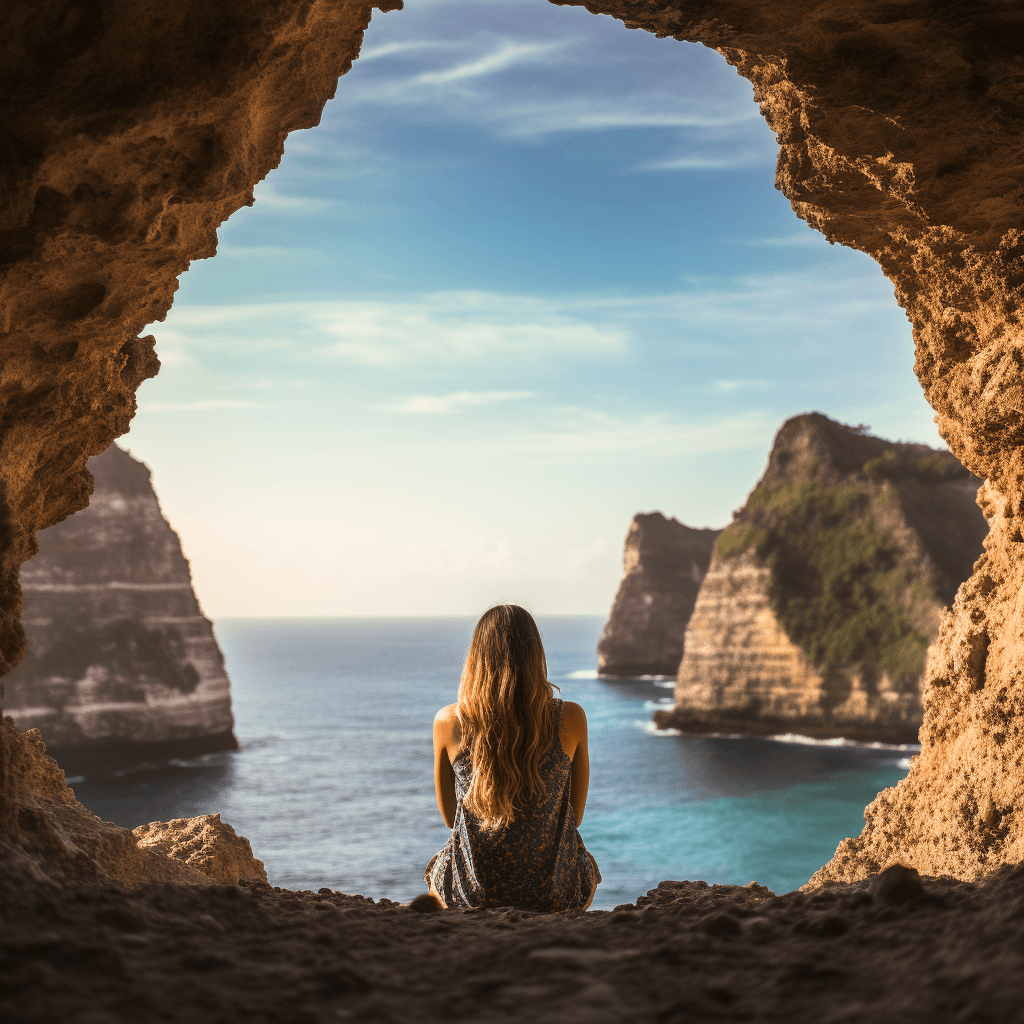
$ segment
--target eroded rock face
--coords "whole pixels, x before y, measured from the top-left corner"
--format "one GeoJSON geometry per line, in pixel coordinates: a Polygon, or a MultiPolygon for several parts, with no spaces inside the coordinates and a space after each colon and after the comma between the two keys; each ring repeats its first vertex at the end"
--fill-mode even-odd
{"type": "Polygon", "coordinates": [[[730,526],[721,535],[690,620],[672,710],[656,712],[658,724],[699,731],[788,732],[889,742],[913,742],[922,721],[921,691],[927,647],[936,637],[943,612],[981,553],[987,525],[974,500],[980,482],[947,453],[922,445],[888,442],[815,413],[792,418],[777,433],[765,473],[730,526]]]}
{"type": "Polygon", "coordinates": [[[230,825],[221,821],[220,814],[211,814],[188,819],[176,819],[163,823],[156,822],[134,828],[133,833],[140,849],[154,851],[186,864],[220,884],[239,884],[244,881],[268,883],[267,875],[262,861],[255,859],[248,839],[237,835],[230,825]]]}
{"type": "MultiPolygon", "coordinates": [[[[0,11],[0,118],[3,134],[0,168],[0,332],[3,348],[0,403],[0,674],[18,664],[24,653],[18,566],[36,551],[35,533],[86,506],[92,487],[85,463],[128,429],[139,384],[159,369],[151,336],[139,337],[144,325],[163,318],[189,261],[214,255],[217,227],[235,210],[252,203],[253,188],[279,161],[288,132],[313,126],[356,54],[373,8],[396,9],[401,0],[295,0],[231,0],[218,4],[64,0],[15,0],[0,11]]],[[[31,757],[7,718],[0,735],[0,834],[18,842],[20,804],[7,795],[27,792],[9,775],[17,758],[31,757]]]]}
{"type": "Polygon", "coordinates": [[[1024,791],[1019,766],[1024,760],[1024,676],[1022,670],[1024,559],[1024,331],[1024,233],[1021,228],[1024,193],[1024,10],[1007,0],[941,6],[919,0],[896,4],[857,0],[810,4],[789,0],[704,0],[656,5],[636,0],[598,0],[577,6],[621,19],[628,26],[716,47],[754,86],[756,100],[781,145],[776,182],[801,217],[831,240],[865,251],[880,263],[913,327],[918,376],[948,447],[967,468],[986,481],[980,504],[991,526],[985,553],[972,577],[961,589],[928,660],[921,752],[903,783],[883,793],[867,811],[864,834],[843,847],[818,879],[862,877],[900,851],[905,863],[925,873],[971,878],[999,864],[1024,860],[1024,791]]]}
{"type": "Polygon", "coordinates": [[[201,612],[178,536],[162,514],[147,467],[114,444],[88,464],[96,482],[89,507],[39,535],[39,553],[22,567],[21,582],[25,597],[23,622],[30,644],[27,659],[7,678],[5,709],[20,729],[39,728],[51,754],[67,769],[99,760],[115,762],[142,756],[192,756],[216,750],[235,749],[229,682],[211,623],[201,612]]]}
{"type": "Polygon", "coordinates": [[[707,571],[715,540],[721,531],[691,528],[658,512],[635,515],[626,537],[623,560],[624,574],[597,648],[599,668],[602,674],[626,676],[675,674],[682,656],[684,635],[702,581],[707,571]]]}

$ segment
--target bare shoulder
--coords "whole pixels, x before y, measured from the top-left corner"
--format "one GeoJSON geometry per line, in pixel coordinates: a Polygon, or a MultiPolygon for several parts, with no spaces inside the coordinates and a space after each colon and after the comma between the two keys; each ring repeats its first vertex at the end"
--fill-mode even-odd
{"type": "Polygon", "coordinates": [[[570,736],[580,737],[586,734],[587,724],[586,714],[582,706],[577,703],[569,701],[563,701],[562,710],[562,721],[564,727],[570,736]]]}
{"type": "Polygon", "coordinates": [[[450,730],[458,721],[457,704],[450,704],[440,709],[436,714],[434,720],[435,727],[446,727],[450,730]]]}

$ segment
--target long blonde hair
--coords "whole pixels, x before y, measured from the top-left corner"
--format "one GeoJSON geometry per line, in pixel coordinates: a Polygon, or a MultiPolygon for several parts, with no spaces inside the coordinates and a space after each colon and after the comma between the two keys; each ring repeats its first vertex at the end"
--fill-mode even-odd
{"type": "Polygon", "coordinates": [[[517,804],[524,798],[542,798],[546,791],[539,769],[542,758],[554,739],[555,720],[551,707],[553,688],[547,677],[546,661],[539,631],[530,613],[517,605],[499,605],[488,610],[476,625],[460,681],[458,703],[462,747],[469,750],[474,774],[463,804],[489,830],[511,823],[516,818],[517,804]]]}

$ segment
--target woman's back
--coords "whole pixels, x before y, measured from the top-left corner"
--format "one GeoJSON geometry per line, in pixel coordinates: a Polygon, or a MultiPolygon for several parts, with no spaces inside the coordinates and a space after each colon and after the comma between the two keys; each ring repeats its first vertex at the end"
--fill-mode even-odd
{"type": "Polygon", "coordinates": [[[430,887],[446,906],[511,906],[542,910],[585,909],[600,877],[593,859],[587,854],[576,828],[584,812],[589,778],[586,717],[581,706],[554,699],[539,631],[530,613],[514,604],[489,608],[476,625],[460,681],[457,704],[442,709],[434,720],[434,778],[439,810],[452,832],[443,850],[431,862],[424,875],[430,887]]]}
{"type": "Polygon", "coordinates": [[[571,798],[573,761],[564,747],[574,740],[562,723],[563,701],[552,698],[549,713],[553,720],[553,739],[538,765],[545,792],[542,797],[518,799],[514,819],[496,828],[484,828],[476,815],[464,803],[473,780],[473,766],[468,750],[464,749],[452,760],[457,801],[457,808],[451,838],[428,869],[434,888],[446,906],[506,906],[547,911],[583,909],[592,898],[596,875],[594,866],[579,837],[571,798]]]}

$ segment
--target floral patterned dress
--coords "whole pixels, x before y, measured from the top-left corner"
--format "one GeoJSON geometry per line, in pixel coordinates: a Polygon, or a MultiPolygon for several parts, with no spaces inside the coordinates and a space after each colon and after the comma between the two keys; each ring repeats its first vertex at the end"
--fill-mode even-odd
{"type": "Polygon", "coordinates": [[[555,698],[553,711],[557,722],[553,741],[538,767],[547,791],[543,799],[520,808],[514,821],[495,830],[483,831],[477,818],[463,804],[472,780],[472,768],[468,750],[461,753],[453,763],[457,800],[455,823],[445,847],[432,859],[423,876],[448,907],[507,907],[543,911],[583,910],[589,904],[601,876],[593,857],[586,851],[578,831],[570,799],[571,761],[561,746],[562,701],[555,698]]]}

